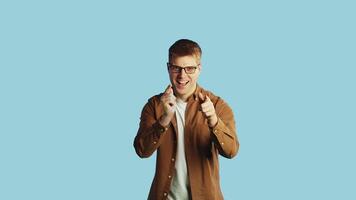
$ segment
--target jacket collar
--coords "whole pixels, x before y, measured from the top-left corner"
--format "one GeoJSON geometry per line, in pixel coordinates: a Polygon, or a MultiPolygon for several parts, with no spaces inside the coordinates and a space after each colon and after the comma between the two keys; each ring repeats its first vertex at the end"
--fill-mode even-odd
{"type": "Polygon", "coordinates": [[[200,100],[199,99],[199,93],[202,92],[202,89],[199,85],[198,83],[197,86],[193,94],[189,97],[188,97],[187,101],[190,101],[192,99],[196,101],[200,100]]]}

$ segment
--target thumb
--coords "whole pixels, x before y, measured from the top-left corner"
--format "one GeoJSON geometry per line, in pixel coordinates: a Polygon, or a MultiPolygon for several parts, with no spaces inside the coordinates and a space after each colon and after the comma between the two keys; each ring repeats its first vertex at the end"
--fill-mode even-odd
{"type": "Polygon", "coordinates": [[[208,95],[206,95],[206,101],[211,101],[208,95]]]}
{"type": "Polygon", "coordinates": [[[169,84],[165,90],[164,92],[165,94],[169,94],[171,91],[171,84],[169,84]]]}
{"type": "Polygon", "coordinates": [[[200,99],[203,103],[205,100],[205,99],[202,93],[200,91],[199,96],[200,99]]]}

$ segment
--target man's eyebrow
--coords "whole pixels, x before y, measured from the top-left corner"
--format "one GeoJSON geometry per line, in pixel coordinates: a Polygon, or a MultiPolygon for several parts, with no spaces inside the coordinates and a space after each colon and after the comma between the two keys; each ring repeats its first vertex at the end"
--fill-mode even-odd
{"type": "Polygon", "coordinates": [[[181,66],[171,64],[171,66],[183,68],[190,67],[197,67],[192,65],[191,65],[183,67],[181,66]]]}
{"type": "Polygon", "coordinates": [[[184,68],[184,67],[177,65],[172,65],[174,64],[170,65],[176,67],[184,68]]]}

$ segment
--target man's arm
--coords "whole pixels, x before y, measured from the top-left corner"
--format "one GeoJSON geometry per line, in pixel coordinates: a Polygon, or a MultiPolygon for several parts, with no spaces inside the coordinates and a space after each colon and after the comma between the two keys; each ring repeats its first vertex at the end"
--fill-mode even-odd
{"type": "Polygon", "coordinates": [[[141,157],[141,158],[145,158],[151,156],[155,150],[159,147],[160,143],[160,139],[167,129],[167,128],[162,126],[159,122],[159,120],[156,120],[154,116],[154,105],[151,104],[153,104],[150,100],[144,107],[141,114],[139,129],[134,141],[134,145],[137,155],[141,157]]]}
{"type": "Polygon", "coordinates": [[[214,143],[218,150],[221,155],[227,158],[233,158],[237,153],[239,149],[239,142],[237,137],[237,133],[233,113],[230,107],[221,99],[220,98],[216,104],[216,114],[218,119],[217,123],[214,127],[210,127],[211,131],[212,131],[214,143]]]}
{"type": "Polygon", "coordinates": [[[213,134],[213,138],[215,145],[218,149],[219,153],[226,158],[230,158],[234,157],[237,153],[239,146],[238,138],[237,137],[235,123],[233,113],[231,109],[223,100],[218,97],[215,107],[208,95],[205,96],[201,93],[199,93],[199,97],[201,101],[201,109],[205,116],[208,120],[208,125],[213,134]]]}
{"type": "Polygon", "coordinates": [[[142,158],[148,157],[152,155],[154,151],[158,148],[161,142],[161,139],[163,135],[167,130],[171,120],[173,118],[175,111],[176,100],[174,94],[173,96],[173,91],[170,85],[169,85],[163,94],[160,98],[160,103],[163,108],[163,112],[162,116],[158,119],[156,119],[155,114],[155,109],[154,100],[150,99],[143,109],[141,115],[140,122],[140,126],[137,134],[134,141],[134,146],[137,154],[142,158]]]}

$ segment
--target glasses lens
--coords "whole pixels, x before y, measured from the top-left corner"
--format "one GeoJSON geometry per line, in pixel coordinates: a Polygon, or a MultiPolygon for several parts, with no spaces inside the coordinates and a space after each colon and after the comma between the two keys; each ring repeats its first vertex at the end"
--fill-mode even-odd
{"type": "Polygon", "coordinates": [[[171,64],[171,68],[170,66],[172,72],[176,73],[180,72],[180,67],[179,67],[172,65],[171,64]]]}
{"type": "Polygon", "coordinates": [[[191,67],[186,67],[184,68],[186,73],[191,74],[195,72],[196,67],[195,67],[189,66],[191,67]]]}

